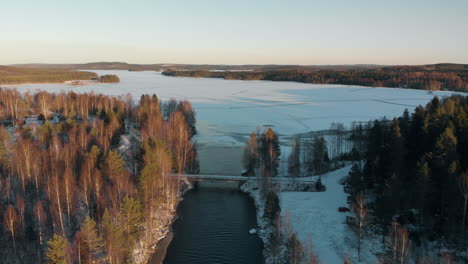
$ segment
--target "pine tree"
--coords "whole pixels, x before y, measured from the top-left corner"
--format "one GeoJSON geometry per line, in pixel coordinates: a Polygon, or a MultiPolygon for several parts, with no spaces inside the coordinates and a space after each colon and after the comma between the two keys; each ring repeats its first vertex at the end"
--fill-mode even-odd
{"type": "MultiPolygon", "coordinates": [[[[426,209],[426,205],[432,200],[428,196],[431,190],[431,184],[430,169],[428,164],[425,160],[421,160],[423,161],[418,162],[416,170],[416,179],[414,185],[415,185],[414,189],[415,199],[415,203],[420,213],[420,220],[423,221],[427,213],[426,209]]],[[[420,223],[423,224],[425,223],[420,223]]]]}
{"type": "Polygon", "coordinates": [[[324,138],[316,136],[313,141],[312,147],[312,151],[311,164],[315,175],[320,175],[328,171],[329,167],[329,161],[326,142],[324,138]]]}
{"type": "Polygon", "coordinates": [[[101,223],[101,227],[103,238],[104,238],[106,251],[109,257],[109,264],[116,264],[123,263],[124,256],[127,249],[125,243],[124,235],[121,227],[117,226],[114,222],[108,210],[106,209],[103,215],[101,223]]]}
{"type": "Polygon", "coordinates": [[[450,230],[446,231],[454,231],[454,225],[450,222],[455,220],[455,215],[458,209],[455,203],[451,203],[450,201],[457,201],[457,195],[456,174],[459,169],[459,165],[457,149],[457,139],[454,133],[453,125],[449,124],[438,138],[434,147],[433,166],[433,178],[435,179],[435,183],[438,187],[440,204],[439,209],[442,217],[449,220],[445,222],[445,226],[450,230]]]}
{"type": "Polygon", "coordinates": [[[290,155],[288,159],[288,172],[290,177],[294,177],[294,178],[299,176],[301,171],[300,156],[300,143],[298,139],[294,137],[292,144],[292,149],[290,155]]]}
{"type": "Polygon", "coordinates": [[[46,253],[46,254],[48,261],[47,263],[52,264],[65,264],[70,263],[68,257],[68,255],[69,243],[67,239],[57,234],[54,234],[52,238],[48,242],[48,249],[46,253]]]}
{"type": "Polygon", "coordinates": [[[87,253],[87,263],[101,263],[105,257],[104,246],[104,242],[101,237],[98,233],[96,226],[96,222],[91,218],[88,215],[81,227],[81,233],[83,245],[86,247],[87,253]]]}
{"type": "Polygon", "coordinates": [[[397,119],[393,119],[391,127],[390,141],[389,152],[390,157],[389,161],[391,170],[399,177],[401,178],[401,174],[403,166],[404,156],[405,158],[406,153],[404,145],[404,141],[400,131],[400,127],[397,119]]]}
{"type": "Polygon", "coordinates": [[[346,184],[348,185],[349,189],[349,193],[353,196],[360,192],[364,191],[367,188],[366,183],[364,180],[364,176],[361,168],[360,163],[355,163],[352,167],[347,178],[346,179],[346,184]]]}
{"type": "Polygon", "coordinates": [[[137,200],[131,197],[125,196],[122,203],[121,213],[122,227],[124,228],[124,232],[129,241],[134,241],[138,237],[141,232],[141,224],[144,218],[143,211],[141,203],[137,200]]]}

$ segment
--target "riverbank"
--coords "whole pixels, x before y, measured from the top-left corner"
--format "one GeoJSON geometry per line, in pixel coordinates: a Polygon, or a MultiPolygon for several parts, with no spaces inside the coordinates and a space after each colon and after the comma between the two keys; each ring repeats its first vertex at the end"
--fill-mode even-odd
{"type": "Polygon", "coordinates": [[[149,263],[152,264],[160,264],[164,259],[168,247],[173,237],[172,226],[177,219],[177,209],[179,205],[183,200],[185,194],[193,188],[192,184],[187,181],[184,181],[180,197],[174,206],[170,208],[159,208],[158,212],[153,213],[154,217],[152,223],[146,223],[145,229],[141,238],[132,253],[132,263],[145,264],[149,263]]]}
{"type": "Polygon", "coordinates": [[[257,181],[249,181],[240,186],[240,190],[246,193],[253,199],[256,209],[258,228],[257,233],[263,242],[264,247],[263,252],[264,259],[266,264],[285,263],[285,253],[286,249],[285,244],[276,245],[273,253],[272,237],[276,234],[276,227],[269,222],[271,221],[264,216],[265,208],[265,202],[261,194],[257,181]]]}
{"type": "Polygon", "coordinates": [[[148,263],[151,264],[162,264],[166,255],[167,249],[169,246],[173,238],[173,232],[169,231],[167,235],[159,242],[148,263]]]}

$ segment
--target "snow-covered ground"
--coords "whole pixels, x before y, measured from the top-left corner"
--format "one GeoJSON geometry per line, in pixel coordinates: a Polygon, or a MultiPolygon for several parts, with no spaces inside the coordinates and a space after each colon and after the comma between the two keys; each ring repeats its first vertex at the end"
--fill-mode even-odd
{"type": "MultiPolygon", "coordinates": [[[[353,259],[353,263],[357,263],[356,235],[345,222],[347,213],[338,212],[339,207],[349,207],[343,188],[339,181],[348,174],[351,166],[346,167],[336,170],[322,176],[322,182],[326,187],[326,191],[322,192],[280,192],[280,199],[281,213],[284,220],[285,215],[289,214],[292,230],[297,233],[302,244],[306,246],[308,241],[312,241],[315,251],[323,264],[343,263],[344,256],[347,255],[353,259]]],[[[381,245],[376,237],[367,237],[363,246],[362,259],[361,263],[376,263],[376,259],[373,254],[380,252],[381,245]]]]}

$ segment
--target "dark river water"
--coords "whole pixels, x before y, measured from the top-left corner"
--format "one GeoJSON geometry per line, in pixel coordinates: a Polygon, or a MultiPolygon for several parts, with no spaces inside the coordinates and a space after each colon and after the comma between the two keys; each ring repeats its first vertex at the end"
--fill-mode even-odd
{"type": "Polygon", "coordinates": [[[167,250],[166,256],[163,263],[170,264],[207,264],[211,263],[234,264],[263,264],[262,249],[262,242],[258,236],[249,234],[249,230],[257,227],[255,207],[252,200],[248,195],[237,191],[236,184],[229,186],[218,186],[205,182],[186,194],[178,209],[179,217],[173,225],[173,239],[167,250]]]}

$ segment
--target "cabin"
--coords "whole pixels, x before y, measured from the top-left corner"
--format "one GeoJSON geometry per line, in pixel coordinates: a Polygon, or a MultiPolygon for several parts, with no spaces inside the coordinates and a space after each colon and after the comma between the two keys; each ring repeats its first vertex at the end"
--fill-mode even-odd
{"type": "Polygon", "coordinates": [[[44,120],[41,120],[38,115],[28,115],[30,116],[25,116],[23,119],[25,125],[28,126],[33,125],[31,124],[38,125],[42,125],[44,122],[44,120]]]}

